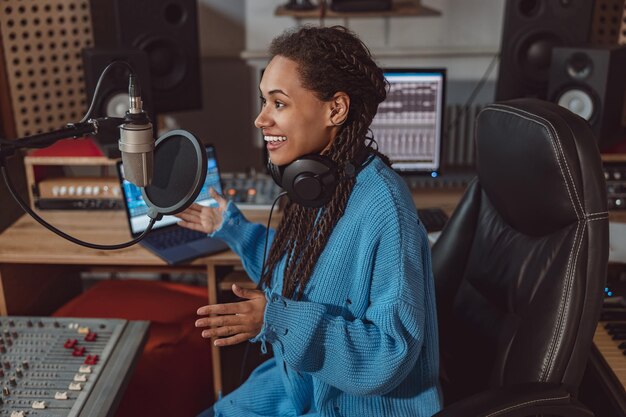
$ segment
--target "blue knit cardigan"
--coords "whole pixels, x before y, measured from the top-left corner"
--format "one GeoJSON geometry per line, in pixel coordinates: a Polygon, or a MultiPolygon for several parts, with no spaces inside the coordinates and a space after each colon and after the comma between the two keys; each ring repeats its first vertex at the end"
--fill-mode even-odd
{"type": "MultiPolygon", "coordinates": [[[[410,192],[402,179],[376,156],[358,175],[343,216],[338,222],[317,262],[302,299],[298,302],[281,296],[285,259],[276,267],[271,285],[266,291],[267,303],[262,331],[252,341],[271,344],[275,356],[259,366],[242,386],[217,402],[214,407],[217,417],[254,416],[272,416],[415,417],[430,416],[442,408],[438,379],[438,342],[433,279],[429,246],[425,230],[419,222],[410,192]]],[[[227,207],[222,225],[213,235],[224,240],[241,258],[248,275],[257,283],[260,278],[266,227],[248,222],[231,202],[227,207]]],[[[275,231],[270,230],[270,244],[275,231]]]]}

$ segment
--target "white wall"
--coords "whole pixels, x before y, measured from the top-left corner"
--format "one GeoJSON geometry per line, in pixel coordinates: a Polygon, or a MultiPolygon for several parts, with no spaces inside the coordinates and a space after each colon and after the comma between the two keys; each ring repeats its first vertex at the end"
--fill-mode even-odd
{"type": "MultiPolygon", "coordinates": [[[[322,23],[326,26],[341,24],[355,31],[368,46],[381,66],[444,66],[448,68],[450,80],[479,80],[493,57],[499,50],[504,4],[503,0],[423,0],[422,4],[441,11],[441,16],[433,17],[406,17],[327,19],[322,23]]],[[[275,8],[283,4],[286,0],[248,0],[245,4],[246,26],[246,49],[243,54],[244,58],[256,61],[264,58],[271,39],[287,28],[304,24],[321,24],[317,19],[295,19],[291,17],[274,15],[275,8]]],[[[495,70],[490,79],[495,79],[495,70]]]]}
{"type": "MultiPolygon", "coordinates": [[[[205,141],[217,144],[222,167],[225,171],[241,171],[251,166],[262,170],[262,140],[252,124],[258,109],[258,94],[259,70],[267,64],[267,49],[272,39],[286,29],[303,24],[320,24],[319,20],[302,20],[274,15],[275,9],[288,0],[198,0],[198,16],[202,72],[203,110],[173,114],[180,126],[195,133],[205,141]]],[[[379,65],[390,67],[415,66],[429,67],[442,66],[448,68],[448,102],[464,102],[499,50],[504,4],[504,0],[422,0],[422,4],[443,12],[439,17],[412,17],[325,19],[324,26],[342,24],[356,32],[370,48],[379,65]]],[[[490,81],[477,98],[478,102],[490,101],[497,68],[491,72],[490,81]]]]}
{"type": "Polygon", "coordinates": [[[239,57],[241,51],[245,49],[245,0],[198,0],[198,24],[199,30],[200,52],[202,57],[239,57]]]}

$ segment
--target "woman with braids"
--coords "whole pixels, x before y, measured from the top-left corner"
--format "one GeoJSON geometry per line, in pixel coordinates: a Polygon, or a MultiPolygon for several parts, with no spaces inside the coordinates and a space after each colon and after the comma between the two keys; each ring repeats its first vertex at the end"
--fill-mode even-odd
{"type": "Polygon", "coordinates": [[[261,364],[241,387],[220,400],[202,416],[353,416],[357,417],[430,416],[441,408],[438,380],[438,347],[433,278],[426,232],[419,222],[411,195],[403,180],[390,168],[388,159],[372,149],[365,159],[368,130],[380,102],[386,98],[386,84],[382,71],[373,61],[368,50],[356,36],[343,27],[320,28],[306,27],[279,35],[270,46],[271,59],[260,82],[262,109],[254,124],[263,132],[272,165],[281,169],[308,154],[329,158],[338,165],[339,179],[327,202],[319,207],[308,207],[290,199],[278,229],[269,231],[270,251],[264,268],[266,227],[248,222],[233,204],[216,195],[220,208],[194,206],[182,214],[181,226],[207,232],[224,240],[239,255],[249,276],[258,283],[258,290],[233,287],[234,293],[245,301],[199,307],[196,326],[219,347],[251,340],[272,344],[274,357],[261,364]]]}

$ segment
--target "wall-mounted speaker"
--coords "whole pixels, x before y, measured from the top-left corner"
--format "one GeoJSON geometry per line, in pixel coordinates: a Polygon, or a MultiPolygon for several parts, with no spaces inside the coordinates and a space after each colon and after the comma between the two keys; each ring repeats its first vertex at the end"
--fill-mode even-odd
{"type": "Polygon", "coordinates": [[[196,0],[91,0],[91,8],[95,46],[100,47],[117,48],[121,47],[139,49],[148,56],[154,109],[157,113],[186,110],[200,109],[202,104],[196,0]]]}
{"type": "Polygon", "coordinates": [[[584,118],[589,122],[596,136],[600,149],[605,149],[609,146],[626,138],[624,126],[626,122],[626,46],[595,46],[582,48],[557,48],[553,49],[548,96],[549,100],[557,103],[584,118]]]}
{"type": "MultiPolygon", "coordinates": [[[[128,49],[88,48],[83,50],[83,62],[86,90],[89,104],[93,100],[95,89],[99,79],[105,68],[114,61],[126,61],[133,69],[139,82],[143,104],[143,109],[147,112],[152,124],[156,127],[156,117],[152,97],[149,64],[146,53],[138,49],[128,49]]],[[[128,92],[129,72],[128,68],[122,65],[114,65],[101,80],[99,90],[94,103],[92,117],[124,117],[129,107],[129,97],[128,92]]],[[[118,148],[119,129],[101,127],[97,135],[97,143],[105,155],[112,158],[120,157],[120,152],[118,148]]]]}
{"type": "Polygon", "coordinates": [[[587,43],[593,6],[593,1],[587,0],[507,0],[502,33],[499,72],[496,88],[496,101],[524,97],[546,98],[552,48],[560,46],[575,46],[587,43]]]}

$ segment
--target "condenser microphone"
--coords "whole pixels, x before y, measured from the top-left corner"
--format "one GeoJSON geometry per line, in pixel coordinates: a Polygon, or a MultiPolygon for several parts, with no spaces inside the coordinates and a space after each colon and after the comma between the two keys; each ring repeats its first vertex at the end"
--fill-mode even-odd
{"type": "Polygon", "coordinates": [[[125,170],[125,176],[128,181],[140,187],[146,187],[151,183],[153,174],[153,154],[155,143],[153,136],[153,128],[147,115],[143,108],[140,89],[134,74],[131,73],[129,77],[129,109],[124,119],[124,123],[120,127],[120,138],[118,144],[125,170]]]}

